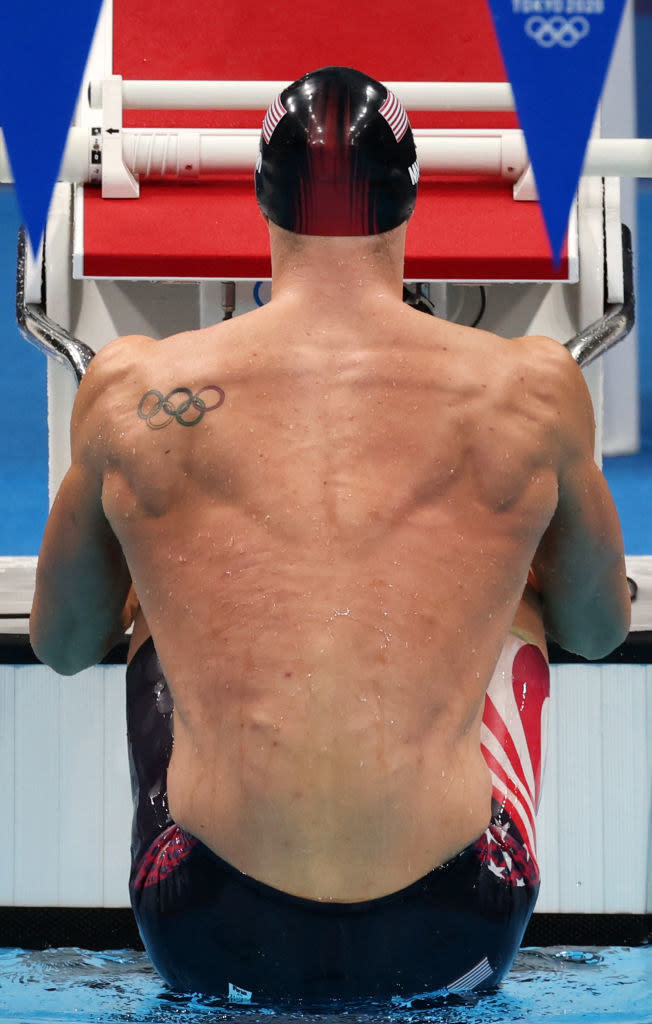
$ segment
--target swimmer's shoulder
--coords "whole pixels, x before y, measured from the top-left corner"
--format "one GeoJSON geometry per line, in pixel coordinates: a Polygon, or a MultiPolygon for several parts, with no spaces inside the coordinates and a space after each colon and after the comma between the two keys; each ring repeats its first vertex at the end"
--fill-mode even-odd
{"type": "Polygon", "coordinates": [[[490,363],[488,372],[495,373],[497,377],[509,378],[524,393],[546,400],[553,406],[564,405],[572,399],[590,402],[589,392],[579,367],[564,345],[552,338],[542,335],[531,335],[509,338],[505,338],[490,332],[472,330],[486,354],[495,356],[495,362],[490,363]]]}
{"type": "Polygon", "coordinates": [[[581,372],[567,348],[557,340],[545,335],[527,335],[509,339],[515,354],[528,366],[534,371],[546,377],[575,380],[577,376],[581,377],[581,372]]]}
{"type": "Polygon", "coordinates": [[[159,342],[143,335],[129,335],[120,337],[103,346],[94,356],[80,385],[79,393],[83,397],[94,398],[108,386],[119,386],[132,380],[135,373],[147,366],[155,355],[159,342]]]}
{"type": "Polygon", "coordinates": [[[567,453],[576,450],[592,451],[595,428],[595,420],[591,396],[582,372],[576,361],[564,346],[554,339],[544,336],[533,335],[512,339],[512,350],[519,365],[512,379],[518,379],[518,385],[532,413],[537,409],[567,453]]]}
{"type": "Polygon", "coordinates": [[[554,439],[564,447],[574,448],[573,437],[582,449],[589,445],[595,427],[592,400],[581,370],[564,345],[549,336],[530,335],[508,338],[486,331],[470,328],[460,328],[466,336],[463,360],[468,370],[482,383],[499,407],[508,409],[511,415],[519,409],[528,420],[538,422],[552,444],[554,439]]]}
{"type": "Polygon", "coordinates": [[[99,349],[91,361],[85,374],[80,383],[73,410],[71,427],[73,437],[94,431],[97,425],[97,420],[108,406],[115,409],[122,399],[141,387],[157,344],[154,339],[139,335],[131,335],[118,338],[99,349]]]}
{"type": "Polygon", "coordinates": [[[552,403],[564,411],[569,411],[569,405],[585,414],[592,407],[589,390],[581,370],[576,361],[564,345],[547,336],[531,335],[513,339],[514,350],[529,384],[538,388],[542,394],[548,394],[552,403]]]}

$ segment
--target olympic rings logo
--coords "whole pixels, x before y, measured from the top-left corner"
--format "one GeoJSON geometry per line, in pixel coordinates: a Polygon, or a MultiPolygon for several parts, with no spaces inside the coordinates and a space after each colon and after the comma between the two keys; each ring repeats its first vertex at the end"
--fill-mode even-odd
{"type": "Polygon", "coordinates": [[[561,16],[553,16],[547,19],[540,16],[531,16],[525,23],[525,30],[528,36],[535,40],[540,47],[549,48],[559,45],[564,48],[571,48],[588,35],[590,31],[590,23],[585,17],[577,16],[568,19],[561,16]]]}
{"type": "Polygon", "coordinates": [[[175,388],[165,396],[155,388],[146,392],[141,399],[138,408],[138,416],[146,422],[149,428],[156,430],[166,427],[173,419],[182,426],[191,427],[200,422],[206,413],[218,408],[225,402],[225,393],[219,386],[209,385],[202,388],[195,394],[188,388],[184,387],[175,388]],[[207,392],[214,392],[217,398],[210,406],[201,396],[207,392]]]}

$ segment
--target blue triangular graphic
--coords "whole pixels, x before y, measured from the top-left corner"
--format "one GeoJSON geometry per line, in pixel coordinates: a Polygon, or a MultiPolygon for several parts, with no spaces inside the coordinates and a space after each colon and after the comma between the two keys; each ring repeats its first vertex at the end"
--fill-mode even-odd
{"type": "Polygon", "coordinates": [[[586,149],[626,0],[488,0],[530,157],[555,264],[559,264],[572,203],[579,182],[586,149]]]}
{"type": "Polygon", "coordinates": [[[45,226],[53,189],[56,182],[85,66],[102,0],[22,0],[4,0],[0,14],[0,120],[12,168],[18,201],[31,243],[33,252],[37,251],[45,226]]]}

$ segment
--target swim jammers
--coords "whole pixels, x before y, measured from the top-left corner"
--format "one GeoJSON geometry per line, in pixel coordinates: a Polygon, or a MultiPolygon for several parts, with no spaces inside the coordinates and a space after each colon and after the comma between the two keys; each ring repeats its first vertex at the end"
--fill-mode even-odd
{"type": "Polygon", "coordinates": [[[151,638],[137,652],[127,670],[128,737],[134,807],[130,896],[141,936],[154,966],[172,988],[258,1005],[315,1009],[373,1001],[398,1003],[434,993],[493,989],[513,962],[537,896],[540,879],[534,853],[534,810],[538,796],[541,756],[540,730],[548,689],[548,667],[539,649],[510,634],[488,693],[489,720],[483,724],[483,749],[494,778],[493,818],[483,834],[471,845],[415,883],[382,898],[351,903],[313,901],[289,895],[243,874],[171,821],[167,807],[166,774],[172,747],[172,701],[151,638]],[[534,705],[528,723],[522,713],[524,693],[534,705]],[[536,722],[537,738],[532,746],[523,728],[536,722]]]}

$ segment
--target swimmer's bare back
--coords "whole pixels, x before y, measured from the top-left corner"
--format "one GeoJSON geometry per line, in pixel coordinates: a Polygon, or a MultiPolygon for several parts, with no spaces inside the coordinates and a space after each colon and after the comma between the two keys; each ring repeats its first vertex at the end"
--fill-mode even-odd
{"type": "MultiPolygon", "coordinates": [[[[555,608],[555,587],[574,587],[573,576],[561,580],[555,552],[536,550],[558,507],[558,486],[570,445],[591,450],[592,422],[581,376],[561,347],[549,339],[504,339],[419,314],[388,293],[355,316],[324,315],[287,290],[265,308],[214,327],[158,341],[137,337],[121,339],[99,352],[81,386],[73,424],[73,466],[78,464],[77,487],[100,486],[103,509],[122,549],[174,699],[174,749],[168,778],[170,811],[177,822],[242,871],[282,890],[313,899],[361,900],[393,892],[427,873],[477,837],[490,820],[491,783],[478,740],[484,694],[514,616],[525,616],[534,640],[544,647],[542,620],[532,596],[518,608],[532,560],[555,608]]],[[[606,506],[591,529],[616,549],[612,510],[606,506]]],[[[617,551],[603,574],[623,575],[617,551]]]]}

